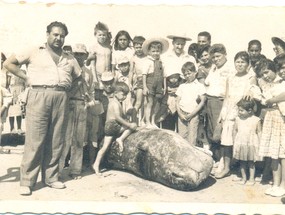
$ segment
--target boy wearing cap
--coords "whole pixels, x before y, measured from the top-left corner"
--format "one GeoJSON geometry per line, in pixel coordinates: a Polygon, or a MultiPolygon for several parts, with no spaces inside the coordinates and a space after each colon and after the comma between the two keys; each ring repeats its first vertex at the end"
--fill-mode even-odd
{"type": "Polygon", "coordinates": [[[146,123],[146,127],[157,127],[155,121],[157,113],[159,112],[161,100],[166,91],[166,78],[162,62],[160,59],[161,54],[167,51],[169,45],[168,41],[162,38],[154,38],[147,40],[143,44],[143,48],[142,46],[143,52],[147,55],[146,63],[145,67],[142,73],[143,75],[143,93],[147,100],[145,101],[147,102],[145,108],[144,116],[146,123]]]}
{"type": "Polygon", "coordinates": [[[81,178],[82,163],[83,155],[83,144],[85,140],[86,129],[87,129],[86,125],[87,114],[85,96],[92,95],[92,87],[93,79],[91,71],[87,69],[84,65],[84,61],[87,59],[88,53],[84,44],[76,44],[73,48],[73,54],[78,63],[82,70],[82,80],[74,81],[70,90],[68,93],[69,97],[68,120],[66,133],[65,138],[65,142],[63,152],[61,156],[59,166],[59,170],[61,174],[64,166],[65,160],[69,151],[71,152],[69,170],[69,176],[76,180],[81,178]]]}
{"type": "MultiPolygon", "coordinates": [[[[130,63],[129,59],[125,56],[118,59],[118,63],[117,66],[118,70],[115,70],[115,83],[119,82],[123,82],[127,84],[130,90],[131,89],[132,89],[131,83],[130,70],[130,63]]],[[[130,112],[132,116],[133,108],[132,102],[131,93],[128,93],[125,100],[122,102],[122,106],[124,114],[128,114],[128,116],[130,112]]],[[[135,119],[131,119],[132,122],[135,119]]],[[[134,115],[136,116],[136,112],[134,115]]]]}

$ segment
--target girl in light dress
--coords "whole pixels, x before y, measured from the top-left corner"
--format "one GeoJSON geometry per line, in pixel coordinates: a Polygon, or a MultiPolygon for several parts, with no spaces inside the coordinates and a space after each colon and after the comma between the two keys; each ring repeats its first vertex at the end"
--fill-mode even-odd
{"type": "Polygon", "coordinates": [[[215,172],[215,178],[219,179],[230,175],[230,168],[232,153],[232,147],[234,142],[233,137],[233,132],[235,120],[238,115],[238,109],[236,105],[240,99],[247,97],[259,99],[260,94],[260,90],[256,84],[256,78],[254,73],[248,73],[249,61],[249,56],[247,52],[241,51],[236,54],[234,60],[235,67],[236,71],[235,75],[230,76],[227,80],[226,93],[222,108],[218,122],[221,121],[223,126],[221,137],[221,159],[218,168],[215,172]]]}
{"type": "Polygon", "coordinates": [[[237,183],[244,185],[245,184],[251,186],[255,184],[255,161],[263,160],[258,156],[259,145],[261,133],[261,121],[259,117],[254,116],[254,108],[255,104],[253,100],[242,99],[237,103],[238,111],[238,116],[235,121],[233,133],[234,142],[233,149],[233,157],[240,162],[240,169],[242,177],[242,180],[237,183]],[[247,182],[247,167],[249,170],[249,179],[247,182]]]}
{"type": "MultiPolygon", "coordinates": [[[[115,37],[113,46],[112,57],[112,72],[119,69],[117,68],[118,62],[118,60],[123,58],[126,57],[127,57],[129,61],[131,61],[134,55],[134,50],[132,47],[132,40],[128,32],[123,30],[120,30],[115,37]]],[[[129,71],[132,71],[132,68],[130,68],[131,70],[129,71]]]]}
{"type": "Polygon", "coordinates": [[[259,155],[267,158],[271,158],[271,166],[273,177],[273,186],[265,190],[265,195],[270,195],[274,197],[279,197],[285,195],[285,131],[285,124],[284,117],[279,110],[278,103],[285,101],[285,90],[278,95],[272,98],[271,92],[272,88],[278,87],[285,79],[285,55],[281,56],[277,56],[274,60],[276,61],[276,66],[272,61],[268,60],[265,61],[265,64],[261,71],[262,71],[263,79],[270,83],[274,83],[271,87],[263,91],[263,104],[268,107],[266,111],[263,126],[260,145],[259,155]],[[278,69],[279,78],[276,74],[278,69]]]}

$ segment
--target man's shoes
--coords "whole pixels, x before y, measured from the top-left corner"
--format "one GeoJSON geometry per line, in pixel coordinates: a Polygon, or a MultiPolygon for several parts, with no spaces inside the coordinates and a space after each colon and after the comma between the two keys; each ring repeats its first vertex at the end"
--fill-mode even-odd
{"type": "Polygon", "coordinates": [[[22,195],[27,196],[32,194],[31,188],[28,186],[20,186],[20,193],[19,191],[20,195],[22,195]]]}
{"type": "Polygon", "coordinates": [[[48,186],[55,189],[62,189],[66,188],[65,184],[59,181],[54,181],[56,182],[46,183],[47,187],[48,186]]]}

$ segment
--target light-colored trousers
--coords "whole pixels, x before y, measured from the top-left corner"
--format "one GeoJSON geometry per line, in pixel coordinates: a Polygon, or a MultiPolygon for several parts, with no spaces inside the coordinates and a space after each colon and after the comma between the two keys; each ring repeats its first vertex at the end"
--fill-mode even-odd
{"type": "Polygon", "coordinates": [[[197,115],[189,121],[185,121],[181,120],[178,116],[178,132],[180,136],[181,136],[189,142],[190,144],[195,146],[196,145],[197,137],[198,128],[199,120],[199,116],[197,115]]]}
{"type": "Polygon", "coordinates": [[[40,169],[42,172],[42,180],[46,183],[50,183],[58,181],[58,166],[64,143],[64,136],[66,128],[66,118],[67,96],[65,91],[56,91],[48,88],[46,89],[31,89],[28,95],[26,113],[26,133],[24,151],[20,172],[20,186],[35,186],[40,169]]]}

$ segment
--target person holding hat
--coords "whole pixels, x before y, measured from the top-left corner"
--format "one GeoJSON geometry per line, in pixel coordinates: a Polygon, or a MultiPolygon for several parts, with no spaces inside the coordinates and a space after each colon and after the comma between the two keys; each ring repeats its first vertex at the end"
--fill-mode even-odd
{"type": "Polygon", "coordinates": [[[167,40],[162,38],[152,38],[145,41],[142,48],[144,53],[147,55],[146,64],[144,69],[142,73],[143,75],[143,93],[146,98],[146,103],[144,115],[147,127],[157,127],[155,122],[156,116],[160,108],[160,103],[162,98],[166,91],[166,76],[164,72],[164,68],[161,60],[160,59],[161,54],[167,51],[169,44],[167,40]]]}
{"type": "Polygon", "coordinates": [[[78,81],[74,81],[69,92],[69,105],[68,112],[67,131],[66,131],[64,148],[60,160],[59,165],[59,169],[61,176],[64,166],[66,158],[70,150],[69,176],[75,180],[81,178],[82,165],[83,153],[83,146],[85,141],[85,137],[87,128],[87,111],[86,106],[90,105],[88,104],[84,97],[87,96],[89,101],[94,92],[92,88],[93,82],[93,77],[91,71],[84,65],[84,61],[87,59],[88,53],[84,44],[75,44],[73,48],[73,54],[78,63],[82,70],[82,79],[78,81]]]}
{"type": "Polygon", "coordinates": [[[272,39],[271,39],[275,47],[273,49],[276,55],[277,56],[283,53],[285,53],[285,41],[281,39],[278,37],[272,37],[272,39]]]}

